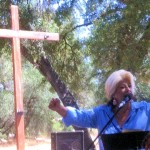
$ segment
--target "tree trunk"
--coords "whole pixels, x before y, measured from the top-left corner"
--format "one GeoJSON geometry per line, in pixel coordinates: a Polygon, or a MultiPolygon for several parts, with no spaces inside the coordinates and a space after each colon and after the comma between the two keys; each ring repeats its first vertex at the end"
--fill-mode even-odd
{"type": "MultiPolygon", "coordinates": [[[[21,50],[24,57],[33,64],[37,66],[37,68],[40,72],[50,83],[54,89],[57,93],[64,106],[69,106],[74,107],[78,109],[79,109],[78,104],[77,106],[76,100],[71,93],[64,83],[61,80],[58,75],[52,67],[48,59],[43,57],[40,58],[42,59],[37,62],[35,64],[33,60],[28,53],[26,48],[23,45],[21,50]]],[[[92,140],[87,129],[88,128],[80,128],[76,126],[74,126],[72,127],[76,130],[83,130],[84,132],[84,146],[85,150],[89,150],[88,149],[92,142],[92,140]]],[[[90,150],[94,150],[95,148],[94,142],[93,144],[90,149],[90,150]]]]}

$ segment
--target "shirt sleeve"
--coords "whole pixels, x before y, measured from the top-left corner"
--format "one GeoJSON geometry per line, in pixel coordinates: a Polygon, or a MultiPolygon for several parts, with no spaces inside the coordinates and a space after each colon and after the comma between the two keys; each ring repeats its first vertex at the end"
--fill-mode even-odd
{"type": "Polygon", "coordinates": [[[84,110],[79,110],[75,108],[71,107],[67,107],[68,111],[67,109],[67,113],[66,115],[62,120],[65,125],[68,126],[72,125],[82,127],[87,127],[96,128],[96,117],[94,109],[84,110]]]}
{"type": "Polygon", "coordinates": [[[145,105],[147,112],[150,118],[150,103],[148,102],[143,102],[145,105]]]}

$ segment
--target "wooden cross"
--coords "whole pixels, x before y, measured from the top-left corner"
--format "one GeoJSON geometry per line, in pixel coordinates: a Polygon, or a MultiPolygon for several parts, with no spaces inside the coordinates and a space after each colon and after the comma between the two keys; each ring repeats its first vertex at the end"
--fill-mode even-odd
{"type": "Polygon", "coordinates": [[[31,31],[27,31],[19,30],[19,21],[18,6],[12,5],[11,6],[11,16],[12,26],[12,30],[6,29],[0,29],[0,37],[8,38],[12,38],[13,56],[12,54],[13,60],[13,68],[14,86],[14,90],[15,108],[15,116],[16,136],[17,146],[17,150],[24,150],[25,146],[24,124],[24,116],[23,101],[22,82],[22,78],[21,61],[20,42],[20,38],[31,39],[41,40],[58,41],[59,39],[59,34],[57,33],[38,32],[31,31]]]}

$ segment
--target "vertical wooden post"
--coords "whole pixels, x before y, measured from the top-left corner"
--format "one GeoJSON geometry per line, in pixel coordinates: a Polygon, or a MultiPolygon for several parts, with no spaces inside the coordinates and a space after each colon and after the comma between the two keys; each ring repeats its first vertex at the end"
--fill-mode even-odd
{"type": "Polygon", "coordinates": [[[20,38],[31,39],[43,40],[54,41],[58,41],[59,39],[59,34],[57,33],[38,32],[32,31],[27,31],[19,30],[19,17],[18,6],[12,5],[11,6],[11,16],[12,26],[12,30],[6,29],[0,29],[0,37],[8,38],[12,38],[12,50],[13,68],[14,86],[14,91],[15,109],[15,118],[16,134],[17,150],[23,150],[25,149],[25,145],[24,120],[23,98],[22,83],[22,79],[21,60],[20,42],[20,38]]]}
{"type": "MultiPolygon", "coordinates": [[[[23,101],[22,83],[22,79],[21,60],[20,43],[20,38],[18,37],[13,37],[12,41],[13,53],[12,51],[13,65],[14,89],[15,108],[15,114],[16,120],[15,124],[16,128],[16,134],[17,150],[24,150],[25,137],[24,136],[24,118],[23,101]]],[[[16,31],[19,31],[19,18],[18,7],[13,5],[11,6],[12,28],[12,29],[16,31]]]]}

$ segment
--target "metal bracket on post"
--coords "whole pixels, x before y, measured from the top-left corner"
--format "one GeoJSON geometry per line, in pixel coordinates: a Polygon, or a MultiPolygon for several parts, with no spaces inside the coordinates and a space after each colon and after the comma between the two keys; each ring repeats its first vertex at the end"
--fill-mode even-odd
{"type": "Polygon", "coordinates": [[[18,110],[17,111],[17,115],[21,116],[24,115],[24,111],[18,110]]]}

